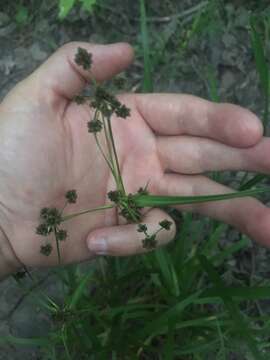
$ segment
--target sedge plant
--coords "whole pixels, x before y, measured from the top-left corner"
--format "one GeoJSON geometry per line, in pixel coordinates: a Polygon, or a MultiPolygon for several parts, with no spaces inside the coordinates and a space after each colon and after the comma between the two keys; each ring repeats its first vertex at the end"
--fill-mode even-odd
{"type": "Polygon", "coordinates": [[[175,205],[197,203],[212,201],[225,200],[240,197],[251,196],[268,191],[268,188],[263,188],[251,189],[227,194],[200,196],[158,196],[148,193],[147,184],[142,184],[136,193],[127,193],[119,164],[118,156],[112,128],[112,121],[129,121],[130,109],[120,102],[115,95],[110,92],[102,85],[96,82],[91,74],[92,56],[86,49],[78,48],[75,57],[75,63],[89,73],[94,93],[93,97],[78,94],[73,100],[79,105],[86,104],[91,107],[93,116],[87,123],[86,129],[88,130],[90,136],[94,136],[96,144],[110,170],[115,182],[115,188],[109,191],[107,195],[110,202],[106,204],[101,204],[99,207],[82,210],[76,213],[65,215],[64,212],[68,204],[77,202],[77,193],[76,189],[67,190],[65,195],[66,199],[65,205],[61,210],[54,207],[41,209],[40,214],[40,223],[36,229],[36,233],[46,238],[41,245],[40,252],[46,256],[50,255],[53,248],[53,244],[47,240],[47,236],[53,233],[55,238],[55,244],[57,251],[59,264],[61,261],[61,255],[60,246],[68,237],[67,231],[61,226],[62,223],[80,215],[114,208],[122,218],[129,222],[138,224],[137,231],[142,234],[142,245],[146,250],[150,250],[156,247],[157,243],[156,236],[161,231],[168,231],[173,223],[165,219],[157,224],[158,228],[154,233],[149,233],[147,225],[143,223],[143,209],[149,207],[155,207],[166,208],[175,205]],[[105,147],[101,141],[101,134],[105,139],[105,147]]]}

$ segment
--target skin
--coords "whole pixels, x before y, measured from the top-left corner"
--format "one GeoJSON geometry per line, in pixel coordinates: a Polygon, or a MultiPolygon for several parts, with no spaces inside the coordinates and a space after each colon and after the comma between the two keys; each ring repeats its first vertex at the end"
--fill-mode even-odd
{"type": "MultiPolygon", "coordinates": [[[[2,230],[0,255],[6,263],[6,269],[0,268],[3,274],[19,268],[23,264],[30,266],[58,265],[56,251],[49,257],[40,254],[40,246],[46,239],[34,233],[39,221],[39,210],[44,207],[64,207],[66,190],[77,189],[79,201],[66,207],[65,214],[103,205],[109,202],[105,194],[115,188],[112,177],[96,146],[93,136],[87,132],[86,124],[91,118],[91,110],[87,105],[79,106],[72,101],[73,97],[82,91],[89,79],[89,74],[74,63],[74,56],[79,45],[93,54],[92,74],[98,82],[108,79],[125,69],[133,60],[133,50],[128,44],[96,45],[85,43],[69,43],[57,51],[39,68],[10,92],[0,105],[0,132],[1,142],[0,165],[1,178],[0,191],[0,225],[2,230]]],[[[270,159],[266,155],[270,150],[270,140],[262,136],[261,122],[253,113],[238,106],[227,104],[215,104],[193,96],[173,94],[123,94],[118,97],[131,109],[131,117],[124,119],[116,118],[112,121],[126,192],[135,192],[149,181],[148,189],[151,193],[163,195],[199,195],[224,193],[234,191],[211,180],[204,175],[205,171],[244,170],[270,173],[270,159]]],[[[141,235],[134,224],[126,224],[113,209],[102,212],[82,215],[64,223],[63,227],[68,231],[68,238],[61,246],[61,258],[63,263],[79,262],[103,254],[121,256],[143,252],[141,235]]],[[[184,211],[194,211],[230,224],[260,243],[269,246],[270,210],[253,197],[212,203],[177,207],[184,211]]],[[[151,232],[158,228],[158,222],[170,217],[160,209],[146,209],[144,221],[151,232]]],[[[159,245],[165,244],[175,236],[175,225],[168,231],[162,230],[157,237],[159,245]]]]}

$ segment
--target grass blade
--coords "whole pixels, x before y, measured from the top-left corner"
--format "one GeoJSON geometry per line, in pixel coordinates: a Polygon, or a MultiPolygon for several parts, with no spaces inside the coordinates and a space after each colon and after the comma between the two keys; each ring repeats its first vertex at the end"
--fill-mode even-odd
{"type": "Polygon", "coordinates": [[[250,20],[251,32],[250,30],[251,44],[253,49],[257,71],[259,75],[260,81],[264,96],[265,100],[264,118],[263,121],[264,128],[266,128],[268,122],[269,110],[269,92],[270,88],[269,75],[269,70],[268,65],[266,59],[263,41],[261,37],[256,29],[258,24],[258,19],[253,15],[250,20]]]}
{"type": "Polygon", "coordinates": [[[2,337],[0,339],[0,344],[6,344],[8,343],[13,345],[24,346],[35,346],[42,347],[51,346],[52,344],[52,339],[48,338],[19,338],[12,335],[8,335],[10,336],[2,337]]]}
{"type": "Polygon", "coordinates": [[[147,18],[145,6],[145,2],[144,0],[140,0],[140,18],[141,34],[143,50],[144,66],[144,71],[143,88],[143,92],[153,92],[152,70],[151,62],[150,57],[149,38],[148,35],[147,18]]]}
{"type": "Polygon", "coordinates": [[[245,190],[249,189],[259,183],[265,179],[269,179],[269,175],[259,174],[257,174],[251,179],[246,182],[242,185],[240,186],[240,190],[245,190]]]}
{"type": "Polygon", "coordinates": [[[73,7],[75,3],[75,0],[60,0],[59,3],[59,13],[58,15],[60,20],[64,19],[66,17],[73,7]]]}
{"type": "Polygon", "coordinates": [[[82,296],[84,292],[85,288],[87,285],[89,281],[92,276],[92,272],[91,274],[87,274],[80,280],[79,284],[72,297],[70,301],[69,306],[70,309],[74,309],[76,306],[78,302],[82,296]]]}
{"type": "Polygon", "coordinates": [[[254,196],[259,194],[269,192],[269,188],[264,187],[264,188],[255,189],[251,190],[237,191],[232,193],[215,195],[195,196],[166,196],[144,195],[135,195],[134,200],[138,206],[145,207],[149,207],[149,206],[153,207],[158,206],[156,207],[178,205],[207,202],[214,201],[218,201],[244,197],[250,196],[254,196]]]}
{"type": "Polygon", "coordinates": [[[270,298],[270,287],[256,286],[252,286],[254,287],[226,287],[221,289],[216,287],[214,287],[210,289],[205,291],[202,295],[202,297],[206,296],[207,297],[217,297],[224,296],[228,297],[235,298],[245,301],[250,300],[269,300],[270,298]]]}
{"type": "Polygon", "coordinates": [[[261,85],[265,96],[269,96],[269,72],[264,50],[264,47],[262,39],[256,29],[257,25],[257,20],[255,17],[251,17],[250,21],[251,31],[250,30],[251,43],[253,50],[255,58],[256,66],[260,79],[261,85]]]}
{"type": "Polygon", "coordinates": [[[203,268],[208,275],[211,280],[218,290],[219,294],[223,301],[225,306],[230,314],[230,315],[234,322],[236,332],[239,336],[244,338],[249,349],[255,360],[264,360],[263,356],[260,352],[258,348],[256,340],[253,337],[249,329],[248,325],[244,319],[238,308],[236,304],[232,299],[232,298],[229,294],[225,294],[226,288],[223,284],[223,282],[220,277],[216,270],[210,261],[206,257],[202,255],[198,255],[198,258],[203,268]]]}

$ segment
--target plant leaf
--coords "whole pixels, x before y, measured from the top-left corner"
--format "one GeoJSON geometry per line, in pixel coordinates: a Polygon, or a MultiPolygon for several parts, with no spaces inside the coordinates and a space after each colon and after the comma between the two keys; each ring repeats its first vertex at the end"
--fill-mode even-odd
{"type": "Polygon", "coordinates": [[[269,192],[270,189],[265,187],[251,190],[247,190],[224,194],[215,195],[195,196],[166,196],[144,195],[134,195],[134,200],[138,206],[147,207],[158,207],[175,205],[179,205],[205,202],[226,200],[231,199],[257,195],[257,194],[269,192]]]}
{"type": "Polygon", "coordinates": [[[69,306],[70,309],[74,309],[81,298],[88,283],[91,277],[92,277],[92,273],[88,274],[85,274],[80,280],[79,284],[77,288],[74,292],[70,301],[69,306]]]}
{"type": "Polygon", "coordinates": [[[83,9],[91,13],[93,9],[94,5],[96,5],[97,1],[98,0],[81,0],[83,9]]]}
{"type": "Polygon", "coordinates": [[[60,0],[59,3],[59,13],[58,15],[61,20],[65,18],[73,7],[75,3],[76,0],[60,0]]]}
{"type": "Polygon", "coordinates": [[[251,17],[250,23],[251,27],[251,31],[250,34],[251,38],[251,42],[255,58],[256,66],[260,79],[260,80],[264,93],[264,94],[267,98],[269,94],[269,72],[264,50],[264,47],[262,39],[256,29],[257,21],[255,17],[251,17]]]}
{"type": "Polygon", "coordinates": [[[144,70],[143,91],[146,92],[153,92],[152,70],[152,68],[150,58],[149,39],[148,35],[147,18],[145,6],[145,2],[144,0],[140,0],[140,16],[141,34],[143,50],[144,64],[144,70]]]}

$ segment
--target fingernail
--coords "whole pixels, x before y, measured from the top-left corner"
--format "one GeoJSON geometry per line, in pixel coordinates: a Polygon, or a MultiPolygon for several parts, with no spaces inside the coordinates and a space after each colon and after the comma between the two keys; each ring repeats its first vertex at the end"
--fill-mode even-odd
{"type": "Polygon", "coordinates": [[[107,250],[108,246],[106,239],[102,238],[100,239],[89,239],[88,242],[88,247],[90,251],[98,255],[105,255],[107,254],[107,250]]]}

